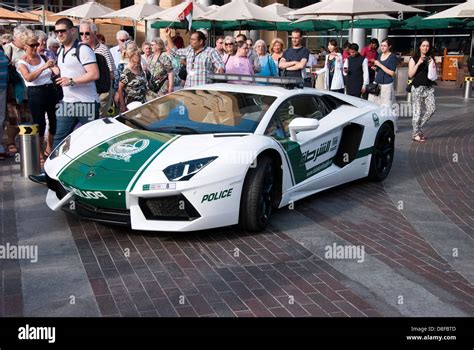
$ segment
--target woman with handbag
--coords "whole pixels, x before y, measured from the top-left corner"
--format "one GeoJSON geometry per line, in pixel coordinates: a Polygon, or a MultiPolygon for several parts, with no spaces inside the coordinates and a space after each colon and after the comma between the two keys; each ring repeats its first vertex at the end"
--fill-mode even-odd
{"type": "Polygon", "coordinates": [[[395,103],[394,78],[398,62],[396,55],[391,52],[392,46],[392,39],[386,38],[381,42],[380,47],[381,52],[378,56],[378,59],[374,60],[372,68],[376,71],[375,79],[374,83],[369,84],[368,88],[369,96],[368,100],[385,107],[386,114],[387,113],[393,114],[393,104],[395,103]]]}
{"type": "Polygon", "coordinates": [[[59,73],[59,69],[55,64],[55,60],[47,60],[46,57],[39,55],[37,51],[40,44],[35,33],[29,30],[23,37],[24,46],[26,53],[17,63],[17,69],[27,86],[28,102],[29,109],[34,123],[39,125],[39,132],[41,149],[40,156],[41,162],[48,156],[51,151],[56,131],[56,110],[59,99],[55,82],[51,78],[59,73]],[[46,125],[45,116],[46,114],[49,122],[49,131],[47,143],[43,154],[44,140],[44,136],[46,125]]]}
{"type": "Polygon", "coordinates": [[[121,74],[118,87],[118,97],[120,109],[120,112],[125,112],[129,104],[136,101],[144,104],[146,100],[146,94],[148,89],[147,82],[147,76],[142,67],[141,62],[141,54],[137,47],[133,47],[126,50],[126,55],[128,59],[128,63],[121,74]]]}
{"type": "Polygon", "coordinates": [[[164,95],[173,91],[174,81],[173,70],[173,66],[169,56],[166,52],[165,43],[161,38],[157,38],[152,41],[152,45],[153,55],[151,55],[147,63],[148,69],[150,73],[149,82],[149,89],[154,93],[156,97],[164,95]]]}
{"type": "Polygon", "coordinates": [[[333,39],[330,39],[328,45],[328,50],[330,52],[326,55],[325,62],[325,66],[317,71],[316,71],[315,75],[325,73],[324,88],[331,91],[340,93],[344,93],[343,63],[343,58],[339,51],[337,41],[333,39]]]}
{"type": "Polygon", "coordinates": [[[415,54],[409,61],[409,78],[412,79],[411,88],[412,99],[413,117],[412,123],[413,129],[412,140],[418,142],[425,142],[426,139],[422,131],[422,127],[431,117],[434,113],[436,109],[434,91],[434,85],[436,85],[437,76],[436,65],[432,53],[432,48],[430,42],[426,39],[422,39],[417,46],[415,54]],[[423,103],[426,111],[422,116],[422,111],[423,103]]]}

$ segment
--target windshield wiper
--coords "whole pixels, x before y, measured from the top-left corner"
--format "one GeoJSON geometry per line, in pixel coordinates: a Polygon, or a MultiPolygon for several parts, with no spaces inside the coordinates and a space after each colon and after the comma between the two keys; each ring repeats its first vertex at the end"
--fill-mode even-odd
{"type": "Polygon", "coordinates": [[[200,134],[201,132],[197,130],[190,127],[182,126],[162,126],[164,127],[153,128],[153,131],[168,131],[173,130],[182,131],[186,131],[193,134],[200,134]]]}
{"type": "Polygon", "coordinates": [[[127,121],[141,129],[146,130],[150,130],[147,128],[142,124],[131,118],[127,117],[121,113],[117,117],[116,119],[120,121],[124,120],[127,121]]]}

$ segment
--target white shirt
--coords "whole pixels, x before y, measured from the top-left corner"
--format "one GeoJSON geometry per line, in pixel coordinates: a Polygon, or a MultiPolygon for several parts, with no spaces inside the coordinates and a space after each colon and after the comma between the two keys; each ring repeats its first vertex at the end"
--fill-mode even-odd
{"type": "Polygon", "coordinates": [[[110,47],[110,52],[113,58],[115,65],[116,69],[120,63],[122,62],[122,58],[120,50],[119,52],[119,47],[118,45],[111,48],[110,47]]]}
{"type": "MultiPolygon", "coordinates": [[[[80,55],[79,60],[76,56],[76,42],[69,50],[65,51],[63,45],[58,52],[58,66],[60,69],[62,77],[75,78],[82,76],[86,73],[84,66],[91,64],[96,63],[96,59],[95,54],[91,48],[87,45],[81,44],[79,52],[80,55]]],[[[63,87],[64,96],[63,101],[71,103],[74,102],[99,102],[96,86],[94,80],[88,83],[79,85],[63,87]]]]}
{"type": "Polygon", "coordinates": [[[329,73],[327,65],[328,64],[329,54],[326,57],[325,62],[325,66],[321,69],[316,72],[317,75],[321,74],[325,72],[325,90],[338,90],[344,88],[343,71],[342,72],[343,66],[343,58],[341,54],[337,53],[335,64],[333,77],[331,86],[329,86],[329,73]]]}
{"type": "Polygon", "coordinates": [[[40,63],[37,65],[31,65],[27,62],[24,60],[19,60],[16,65],[18,72],[22,77],[26,86],[28,87],[33,86],[39,86],[48,84],[52,84],[51,75],[51,70],[49,69],[44,70],[37,78],[36,80],[30,82],[26,81],[26,80],[18,69],[19,65],[21,64],[26,66],[28,70],[29,74],[41,68],[45,63],[45,61],[40,56],[40,63]]]}

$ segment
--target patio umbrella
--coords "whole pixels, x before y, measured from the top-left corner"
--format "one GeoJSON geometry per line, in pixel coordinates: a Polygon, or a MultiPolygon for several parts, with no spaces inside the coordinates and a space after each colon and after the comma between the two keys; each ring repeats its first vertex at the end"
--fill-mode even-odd
{"type": "Polygon", "coordinates": [[[31,21],[32,19],[22,13],[11,11],[0,7],[0,19],[18,21],[31,21]]]}
{"type": "Polygon", "coordinates": [[[279,3],[273,3],[273,4],[263,7],[266,10],[278,16],[286,17],[286,15],[290,12],[295,10],[293,9],[292,9],[279,3]]]}
{"type": "MultiPolygon", "coordinates": [[[[434,19],[449,18],[474,18],[474,0],[470,0],[446,10],[433,15],[426,18],[426,20],[434,19]]],[[[471,47],[470,54],[472,53],[474,44],[474,29],[471,35],[471,47]]]]}
{"type": "Polygon", "coordinates": [[[442,29],[452,27],[461,27],[465,25],[465,22],[459,19],[452,18],[452,19],[445,18],[439,19],[427,19],[424,17],[417,15],[404,21],[404,25],[399,29],[406,30],[415,30],[415,43],[414,47],[416,48],[416,35],[418,30],[431,29],[433,30],[433,40],[432,44],[434,47],[435,33],[435,29],[442,29]]]}
{"type": "MultiPolygon", "coordinates": [[[[354,28],[388,28],[392,26],[398,25],[399,20],[384,14],[375,14],[373,15],[359,15],[355,16],[343,15],[308,15],[304,16],[292,23],[294,29],[298,24],[298,27],[303,30],[308,24],[316,26],[320,26],[331,25],[338,30],[354,28]]],[[[342,47],[342,32],[340,38],[340,44],[342,47]]],[[[328,30],[321,27],[321,29],[314,29],[317,30],[328,30]]]]}
{"type": "Polygon", "coordinates": [[[94,20],[103,16],[107,14],[116,11],[113,9],[105,6],[98,3],[94,1],[89,1],[89,2],[58,13],[55,15],[59,16],[72,17],[84,19],[92,19],[94,20]]]}
{"type": "Polygon", "coordinates": [[[468,0],[468,1],[441,12],[437,13],[426,18],[426,20],[446,18],[474,18],[474,0],[468,0]]]}
{"type": "Polygon", "coordinates": [[[453,18],[430,19],[417,15],[404,21],[402,29],[414,29],[418,30],[427,29],[440,29],[457,26],[464,26],[465,22],[459,19],[453,18]]]}
{"type": "Polygon", "coordinates": [[[257,5],[247,1],[241,0],[234,0],[222,6],[217,10],[207,14],[197,19],[221,22],[237,21],[241,25],[239,28],[234,29],[242,29],[242,25],[246,24],[249,22],[290,23],[287,19],[272,13],[257,5]]]}
{"type": "MultiPolygon", "coordinates": [[[[56,13],[46,10],[38,9],[40,10],[33,10],[26,13],[24,14],[30,16],[36,16],[34,17],[42,23],[43,23],[43,26],[54,26],[55,22],[62,17],[60,15],[59,17],[56,13]]],[[[74,25],[78,25],[80,21],[74,20],[72,20],[74,25]]]]}
{"type": "MultiPolygon", "coordinates": [[[[146,17],[156,14],[163,11],[161,7],[151,4],[147,4],[143,3],[141,4],[137,4],[112,12],[107,14],[101,17],[103,19],[120,19],[131,20],[134,28],[134,38],[136,38],[137,24],[138,21],[142,21],[146,17]]],[[[146,36],[146,21],[145,19],[145,38],[146,36]]]]}
{"type": "MultiPolygon", "coordinates": [[[[181,12],[183,12],[184,8],[188,5],[189,2],[184,2],[180,4],[166,9],[158,13],[149,16],[144,18],[145,20],[150,21],[160,21],[179,22],[178,17],[181,12]]],[[[193,0],[193,21],[204,15],[212,10],[205,6],[193,0]]],[[[151,26],[154,28],[158,28],[153,25],[151,26]]]]}
{"type": "MultiPolygon", "coordinates": [[[[350,16],[351,23],[354,23],[355,16],[362,15],[368,15],[407,12],[427,12],[410,6],[401,4],[388,0],[324,0],[324,1],[290,12],[289,15],[343,15],[350,16]]],[[[354,26],[351,26],[351,38],[353,30],[354,26]]]]}

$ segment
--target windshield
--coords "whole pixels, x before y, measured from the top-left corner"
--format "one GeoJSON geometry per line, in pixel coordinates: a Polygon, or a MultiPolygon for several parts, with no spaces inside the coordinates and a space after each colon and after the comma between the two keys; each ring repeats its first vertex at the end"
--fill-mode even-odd
{"type": "Polygon", "coordinates": [[[271,104],[277,99],[273,96],[265,96],[247,93],[204,90],[180,90],[152,101],[137,108],[123,114],[124,118],[136,126],[152,131],[180,133],[253,133],[271,104]]]}

